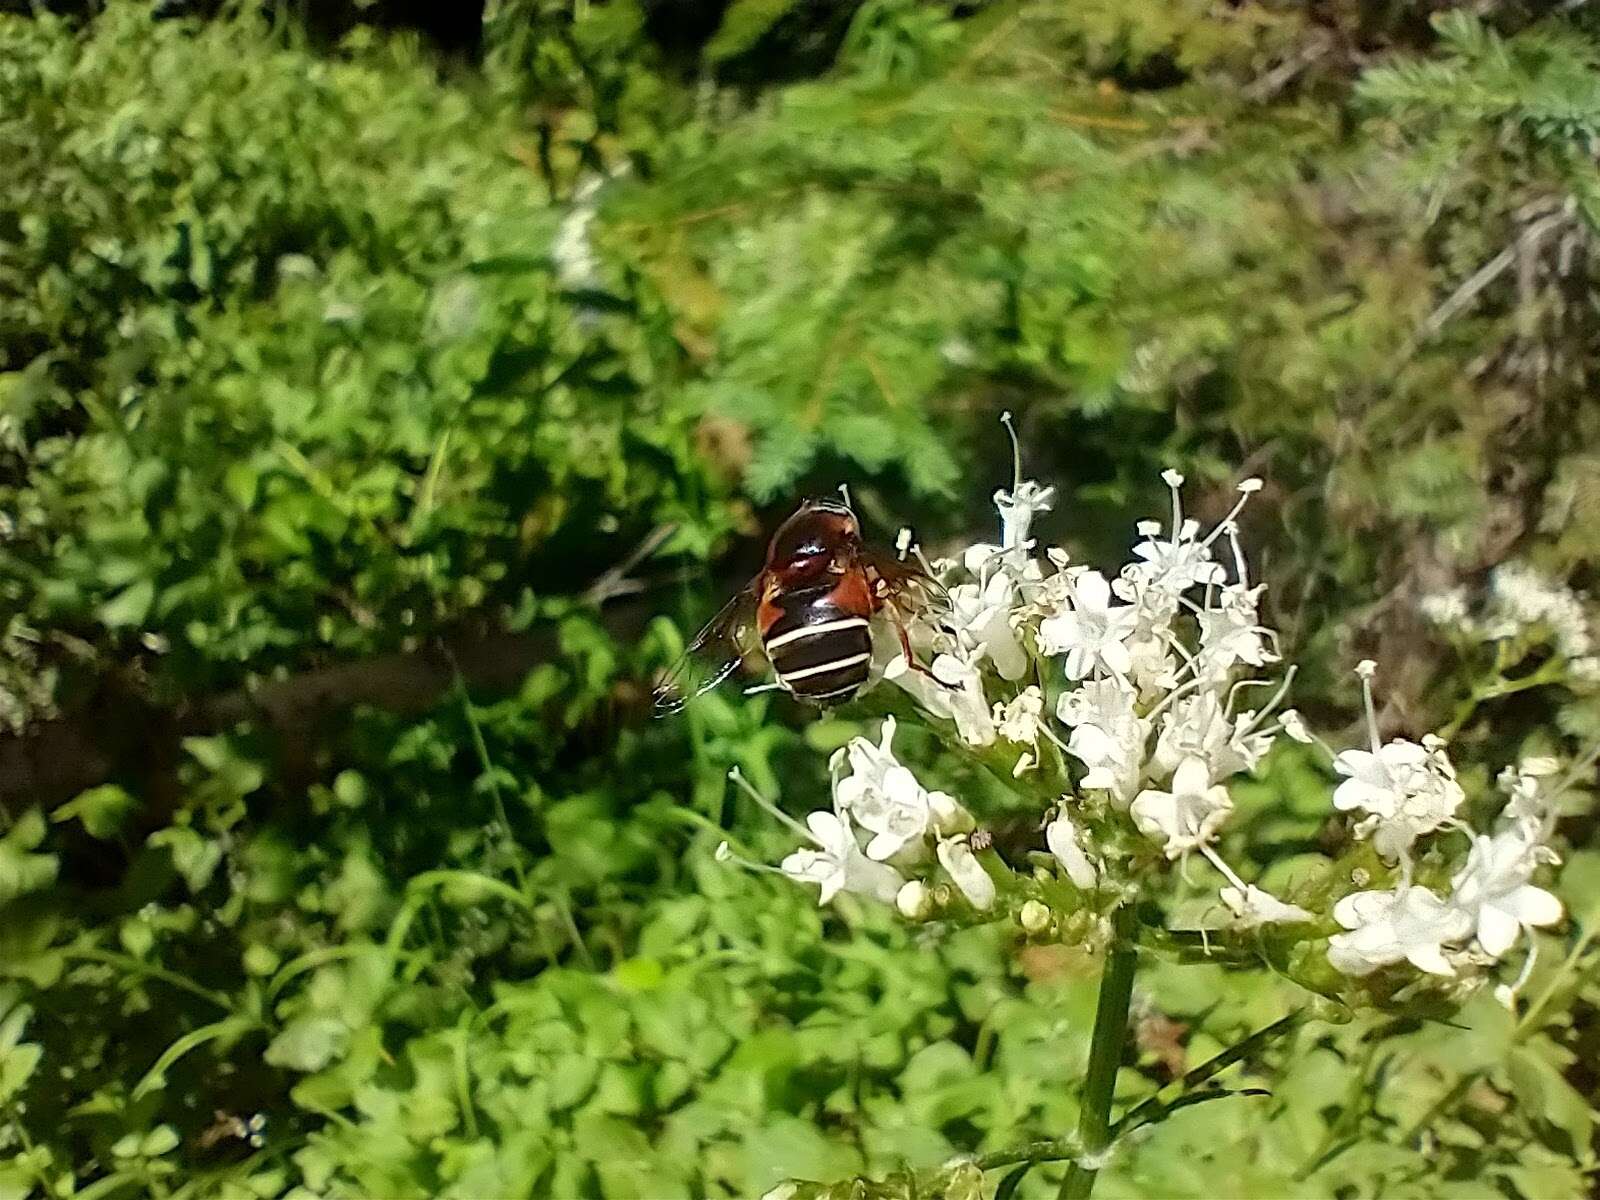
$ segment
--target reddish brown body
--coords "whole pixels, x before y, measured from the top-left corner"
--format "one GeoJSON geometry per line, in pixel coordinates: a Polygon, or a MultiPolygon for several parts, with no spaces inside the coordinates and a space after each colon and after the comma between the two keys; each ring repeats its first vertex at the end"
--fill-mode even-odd
{"type": "MultiPolygon", "coordinates": [[[[699,692],[726,678],[738,664],[742,628],[751,623],[780,686],[801,700],[825,706],[847,701],[869,680],[872,655],[870,619],[887,605],[908,608],[907,585],[930,582],[919,570],[873,555],[864,545],[858,520],[847,504],[830,498],[806,500],[773,534],[762,572],[703,629],[685,654],[685,661],[715,643],[732,651],[699,692]]],[[[677,682],[685,667],[682,662],[657,692],[657,707],[670,711],[681,706],[683,698],[677,682]]],[[[902,627],[901,644],[910,660],[909,646],[902,627]]]]}
{"type": "Polygon", "coordinates": [[[759,584],[758,627],[762,644],[782,686],[798,697],[819,704],[839,703],[851,697],[868,680],[871,656],[869,620],[883,602],[863,557],[860,530],[853,513],[839,501],[815,500],[804,503],[774,534],[759,584]]]}

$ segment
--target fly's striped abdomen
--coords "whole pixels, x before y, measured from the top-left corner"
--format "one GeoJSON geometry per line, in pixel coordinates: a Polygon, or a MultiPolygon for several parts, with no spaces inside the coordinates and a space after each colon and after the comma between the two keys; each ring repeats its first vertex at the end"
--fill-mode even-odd
{"type": "Polygon", "coordinates": [[[867,618],[843,611],[833,599],[831,588],[787,595],[777,602],[782,613],[766,632],[763,643],[781,684],[799,698],[821,704],[839,703],[851,697],[868,679],[871,655],[871,644],[867,618]]]}

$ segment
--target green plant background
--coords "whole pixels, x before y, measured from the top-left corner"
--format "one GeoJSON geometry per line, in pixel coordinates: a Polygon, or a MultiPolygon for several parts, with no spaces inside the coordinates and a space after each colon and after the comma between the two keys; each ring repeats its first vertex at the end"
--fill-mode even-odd
{"type": "MultiPolygon", "coordinates": [[[[1600,415],[1595,396],[1600,16],[1509,2],[1477,17],[1440,5],[1163,0],[490,3],[467,50],[412,28],[404,5],[204,12],[116,0],[91,12],[0,11],[0,1196],[750,1196],[787,1178],[875,1177],[900,1196],[908,1171],[1070,1130],[1088,1045],[1096,964],[993,926],[937,937],[850,902],[820,913],[804,890],[711,861],[723,836],[757,859],[783,853],[781,833],[725,787],[730,765],[797,810],[825,794],[824,755],[864,726],[868,705],[818,721],[773,698],[717,694],[674,721],[649,720],[648,681],[754,560],[760,532],[799,495],[847,481],[880,537],[911,520],[932,548],[988,527],[988,494],[1011,473],[999,413],[1014,412],[1030,471],[1062,489],[1046,535],[1087,557],[1121,553],[1131,521],[1160,507],[1159,468],[1186,470],[1197,506],[1215,516],[1244,472],[1269,481],[1245,531],[1300,675],[1296,701],[1335,731],[1351,716],[1350,664],[1380,659],[1388,727],[1415,733],[1449,722],[1474,796],[1506,757],[1591,742],[1600,714],[1557,683],[1498,695],[1505,670],[1429,631],[1414,601],[1521,557],[1582,588],[1600,551],[1600,415]]],[[[1243,1069],[1268,1095],[1186,1108],[1120,1152],[1100,1180],[1104,1196],[1575,1197],[1594,1187],[1600,844],[1581,795],[1565,825],[1567,926],[1545,939],[1520,1022],[1482,994],[1450,1024],[1381,1017],[1313,1027],[1243,1069]]],[[[1304,999],[1267,971],[1150,963],[1141,969],[1131,1101],[1304,999]]],[[[1239,852],[1270,879],[1341,838],[1318,763],[1284,753],[1240,797],[1239,852]]],[[[996,822],[1006,801],[924,738],[918,763],[996,822]]],[[[1020,1194],[1054,1194],[1047,1167],[1020,1194]]]]}

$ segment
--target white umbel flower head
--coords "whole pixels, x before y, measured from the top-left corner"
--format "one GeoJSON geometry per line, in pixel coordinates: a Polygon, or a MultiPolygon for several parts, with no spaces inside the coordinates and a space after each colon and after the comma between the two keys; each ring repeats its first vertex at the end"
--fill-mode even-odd
{"type": "Polygon", "coordinates": [[[849,813],[862,828],[873,834],[864,851],[869,858],[883,862],[912,849],[917,857],[925,853],[925,838],[928,833],[947,835],[973,828],[972,817],[948,794],[923,788],[912,772],[895,758],[891,745],[896,727],[893,718],[884,718],[877,747],[865,738],[854,738],[844,750],[852,769],[849,775],[835,780],[834,801],[839,811],[849,813]]]}
{"type": "Polygon", "coordinates": [[[817,810],[807,816],[805,823],[816,849],[800,849],[783,858],[779,868],[783,874],[798,882],[818,884],[819,888],[819,906],[829,904],[841,891],[870,897],[884,903],[893,903],[904,880],[893,868],[868,858],[859,849],[847,815],[817,810]]]}
{"type": "Polygon", "coordinates": [[[1219,590],[1216,604],[1203,609],[1195,615],[1200,631],[1200,670],[1203,676],[1221,680],[1238,664],[1259,668],[1278,660],[1270,632],[1258,622],[1259,598],[1265,586],[1228,585],[1219,590]]]}
{"type": "Polygon", "coordinates": [[[1168,858],[1174,858],[1209,843],[1233,808],[1227,788],[1212,783],[1208,767],[1201,758],[1187,758],[1177,767],[1168,790],[1146,789],[1134,798],[1129,812],[1139,829],[1153,839],[1162,841],[1168,858]]]}
{"type": "Polygon", "coordinates": [[[1523,930],[1556,924],[1563,918],[1563,908],[1557,896],[1528,882],[1538,863],[1555,861],[1555,854],[1531,839],[1525,827],[1514,825],[1492,836],[1476,836],[1465,867],[1452,881],[1452,903],[1471,918],[1479,947],[1492,958],[1499,959],[1509,950],[1523,930]]]}
{"type": "Polygon", "coordinates": [[[1082,782],[1083,788],[1110,791],[1121,805],[1130,801],[1144,772],[1149,722],[1136,713],[1136,693],[1119,679],[1090,680],[1058,699],[1057,717],[1071,729],[1066,751],[1088,768],[1082,782]]]}
{"type": "Polygon", "coordinates": [[[1041,732],[1044,703],[1042,692],[1037,686],[1030,685],[1011,700],[994,706],[993,719],[1000,737],[1018,744],[1036,746],[1041,732]]]}
{"type": "Polygon", "coordinates": [[[1013,486],[1011,491],[997,490],[993,498],[1001,520],[1002,544],[978,543],[968,548],[962,559],[967,570],[983,584],[988,582],[993,571],[1008,575],[1015,584],[1039,579],[1039,567],[1031,559],[1033,521],[1039,513],[1051,511],[1056,489],[1022,478],[1021,453],[1010,414],[1005,412],[1001,418],[1012,441],[1013,455],[1013,486]]]}
{"type": "Polygon", "coordinates": [[[997,674],[1009,681],[1019,680],[1029,670],[1029,660],[1011,624],[1011,615],[1016,602],[1016,583],[1009,575],[998,571],[984,584],[962,583],[948,589],[949,606],[941,622],[954,637],[959,647],[969,655],[974,665],[986,659],[993,661],[997,674]]]}
{"type": "Polygon", "coordinates": [[[1152,775],[1172,773],[1185,758],[1199,758],[1205,761],[1214,779],[1223,779],[1243,771],[1254,770],[1272,745],[1273,734],[1259,729],[1255,714],[1247,712],[1236,719],[1227,713],[1216,692],[1204,691],[1192,694],[1174,703],[1163,716],[1151,763],[1152,775]]]}
{"type": "Polygon", "coordinates": [[[1082,679],[1098,669],[1117,675],[1126,675],[1131,666],[1131,654],[1125,641],[1135,630],[1139,613],[1133,605],[1113,605],[1111,587],[1104,576],[1094,571],[1078,571],[1070,577],[1070,610],[1046,617],[1039,625],[1039,646],[1046,655],[1064,656],[1064,668],[1069,679],[1082,679]]]}
{"type": "Polygon", "coordinates": [[[1440,739],[1427,737],[1422,745],[1400,738],[1381,746],[1371,682],[1376,666],[1371,660],[1364,660],[1355,668],[1361,683],[1371,750],[1347,750],[1334,757],[1335,772],[1347,778],[1334,790],[1333,806],[1340,811],[1360,810],[1368,815],[1355,829],[1359,836],[1372,836],[1375,848],[1387,859],[1405,859],[1417,838],[1441,827],[1454,816],[1465,797],[1440,739]]]}
{"type": "Polygon", "coordinates": [[[1471,920],[1465,912],[1422,887],[1412,886],[1393,891],[1362,891],[1345,897],[1334,907],[1334,918],[1349,931],[1330,938],[1327,957],[1334,969],[1357,977],[1383,967],[1406,960],[1421,970],[1441,976],[1455,975],[1455,968],[1445,956],[1444,945],[1464,940],[1471,932],[1471,920]]]}
{"type": "Polygon", "coordinates": [[[945,685],[944,699],[961,739],[969,746],[980,747],[992,744],[997,735],[990,705],[984,691],[982,676],[973,661],[950,654],[939,654],[930,668],[937,680],[945,685]]]}
{"type": "Polygon", "coordinates": [[[1466,590],[1462,587],[1456,586],[1442,591],[1423,595],[1418,601],[1418,610],[1427,621],[1441,627],[1463,627],[1468,624],[1470,611],[1466,590]]]}
{"type": "Polygon", "coordinates": [[[1358,834],[1372,836],[1375,848],[1390,861],[1405,856],[1418,837],[1438,829],[1455,815],[1465,796],[1442,749],[1425,747],[1398,738],[1373,752],[1357,750],[1342,751],[1333,761],[1336,772],[1347,777],[1335,790],[1332,804],[1341,811],[1360,809],[1369,815],[1357,828],[1358,834]]]}
{"type": "Polygon", "coordinates": [[[1140,561],[1130,569],[1150,588],[1175,596],[1197,585],[1221,584],[1226,576],[1223,567],[1211,559],[1210,540],[1200,541],[1198,522],[1183,517],[1180,490],[1185,478],[1176,471],[1168,470],[1161,473],[1172,494],[1172,516],[1170,536],[1164,540],[1158,536],[1160,525],[1140,527],[1145,539],[1134,546],[1134,555],[1140,561]]]}
{"type": "Polygon", "coordinates": [[[1529,823],[1535,828],[1540,828],[1554,816],[1554,797],[1548,780],[1558,772],[1560,766],[1555,759],[1547,756],[1530,756],[1513,767],[1507,766],[1496,781],[1509,798],[1501,816],[1510,820],[1529,823]]]}
{"type": "Polygon", "coordinates": [[[909,664],[903,654],[896,654],[885,667],[884,678],[907,691],[924,710],[934,717],[953,721],[963,742],[972,747],[988,746],[995,741],[997,733],[990,705],[983,688],[982,674],[973,663],[953,654],[941,653],[935,657],[929,669],[932,675],[909,664]]]}
{"type": "Polygon", "coordinates": [[[1044,486],[1032,480],[1019,480],[1011,492],[997,491],[993,498],[1001,517],[1003,546],[1007,549],[1027,549],[1031,544],[1031,525],[1038,513],[1051,511],[1056,493],[1055,487],[1044,486]]]}
{"type": "Polygon", "coordinates": [[[1579,596],[1563,584],[1551,580],[1526,563],[1508,562],[1495,568],[1490,577],[1491,619],[1486,632],[1490,638],[1512,637],[1535,625],[1543,625],[1549,630],[1558,649],[1566,657],[1580,657],[1590,653],[1593,643],[1583,603],[1579,596]]]}

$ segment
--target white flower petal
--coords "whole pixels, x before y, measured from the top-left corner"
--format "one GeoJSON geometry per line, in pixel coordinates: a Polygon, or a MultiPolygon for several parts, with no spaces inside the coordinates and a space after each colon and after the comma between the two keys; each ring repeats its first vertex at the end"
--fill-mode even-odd
{"type": "Polygon", "coordinates": [[[1557,924],[1563,919],[1564,911],[1561,901],[1549,891],[1532,885],[1523,885],[1504,900],[1504,908],[1517,920],[1526,926],[1541,927],[1557,924]]]}
{"type": "Polygon", "coordinates": [[[1480,910],[1477,920],[1477,939],[1484,952],[1497,959],[1503,956],[1515,942],[1521,930],[1521,925],[1515,917],[1502,909],[1492,906],[1486,906],[1480,910]]]}

